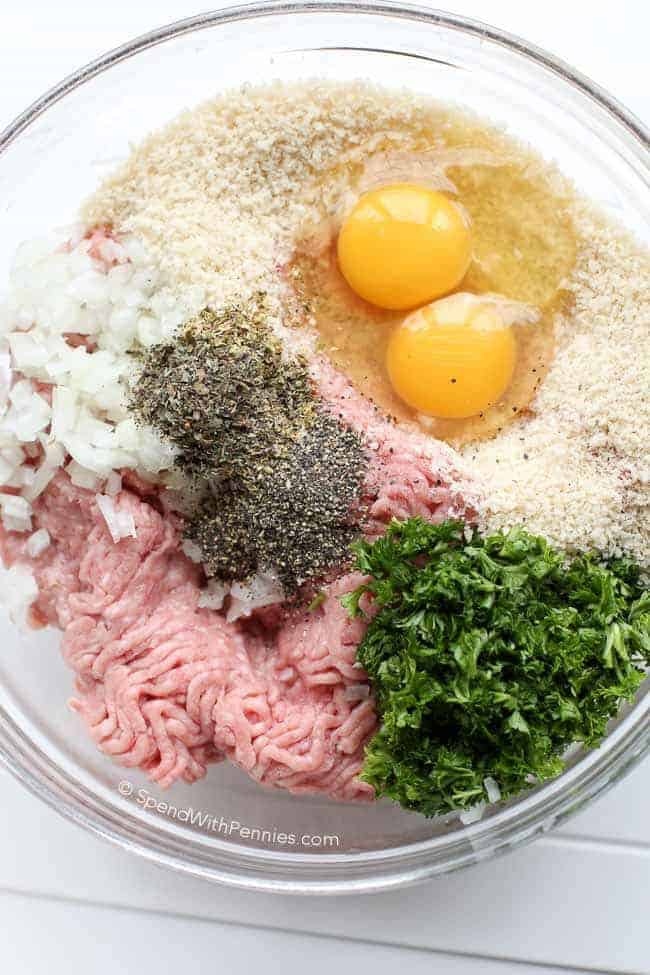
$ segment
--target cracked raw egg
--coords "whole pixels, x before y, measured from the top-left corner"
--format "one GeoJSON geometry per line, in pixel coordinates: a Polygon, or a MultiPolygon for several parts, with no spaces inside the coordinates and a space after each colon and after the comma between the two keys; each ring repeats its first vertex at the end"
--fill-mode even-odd
{"type": "Polygon", "coordinates": [[[362,194],[343,222],[338,238],[337,251],[341,273],[357,295],[378,307],[394,310],[407,310],[429,302],[451,291],[461,282],[470,264],[472,253],[469,219],[463,209],[443,193],[412,183],[394,183],[362,194]]]}
{"type": "Polygon", "coordinates": [[[570,305],[571,295],[561,288],[575,260],[575,238],[562,196],[529,163],[528,156],[504,151],[502,140],[453,126],[444,130],[444,144],[434,143],[430,132],[417,134],[410,149],[378,151],[374,143],[323,176],[323,220],[304,225],[286,274],[297,299],[296,319],[316,336],[318,349],[383,413],[406,425],[416,423],[434,437],[457,446],[489,438],[534,407],[534,398],[553,359],[555,323],[570,305]],[[403,319],[435,301],[435,310],[421,313],[419,330],[407,328],[403,319]],[[434,224],[433,213],[447,213],[450,221],[434,224]]]}
{"type": "Polygon", "coordinates": [[[473,295],[460,293],[432,303],[413,312],[394,328],[388,342],[386,357],[387,372],[393,389],[401,399],[419,413],[427,416],[448,419],[461,419],[481,414],[499,402],[511,382],[515,368],[517,346],[512,327],[501,313],[498,304],[473,295]]]}

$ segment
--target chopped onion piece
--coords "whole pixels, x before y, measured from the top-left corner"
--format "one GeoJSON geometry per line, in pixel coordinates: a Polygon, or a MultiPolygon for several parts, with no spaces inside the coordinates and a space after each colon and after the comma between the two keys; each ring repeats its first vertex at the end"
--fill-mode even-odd
{"type": "Polygon", "coordinates": [[[222,607],[229,588],[226,584],[214,580],[210,580],[206,588],[200,595],[198,601],[198,607],[216,610],[220,610],[222,607]]]}
{"type": "Polygon", "coordinates": [[[28,555],[33,558],[37,558],[41,553],[47,549],[51,541],[49,533],[46,529],[39,529],[28,538],[26,545],[26,550],[28,555]]]}
{"type": "Polygon", "coordinates": [[[490,803],[498,803],[501,799],[501,791],[495,779],[489,776],[484,779],[484,786],[490,803]]]}
{"type": "Polygon", "coordinates": [[[77,397],[73,391],[63,386],[57,386],[53,389],[52,400],[52,424],[51,429],[53,437],[60,440],[73,430],[78,417],[79,409],[77,397]]]}
{"type": "Polygon", "coordinates": [[[17,517],[5,514],[2,514],[2,523],[5,530],[9,532],[19,532],[17,533],[31,532],[32,528],[32,521],[31,517],[17,517]]]}
{"type": "MultiPolygon", "coordinates": [[[[4,427],[14,433],[19,442],[29,443],[35,440],[39,432],[43,431],[49,425],[51,416],[51,408],[44,398],[37,393],[31,392],[27,400],[23,401],[21,393],[17,401],[12,400],[12,406],[4,418],[4,427]]],[[[12,397],[15,387],[10,395],[12,397]]]]}
{"type": "Polygon", "coordinates": [[[38,595],[38,587],[33,574],[28,567],[20,564],[7,569],[0,566],[0,602],[8,611],[10,617],[14,623],[26,628],[28,610],[38,595]]]}
{"type": "Polygon", "coordinates": [[[0,494],[0,507],[3,513],[11,517],[20,518],[27,518],[31,516],[32,512],[32,507],[28,500],[18,495],[10,494],[0,494]]]}
{"type": "Polygon", "coordinates": [[[93,472],[83,467],[73,459],[66,467],[66,471],[74,485],[89,490],[96,490],[101,482],[101,478],[93,472]]]}
{"type": "Polygon", "coordinates": [[[9,343],[15,368],[23,372],[26,370],[37,371],[45,365],[49,357],[47,348],[29,332],[14,332],[8,336],[9,343]]]}
{"type": "Polygon", "coordinates": [[[226,618],[228,622],[232,622],[240,618],[250,616],[255,609],[274,604],[283,601],[285,597],[283,588],[275,572],[259,572],[245,583],[234,582],[231,586],[230,593],[231,599],[226,618]]]}
{"type": "Polygon", "coordinates": [[[129,512],[117,508],[113,499],[105,495],[97,494],[95,497],[97,504],[104,518],[112,538],[115,543],[126,537],[137,537],[136,529],[133,515],[129,512]]]}
{"type": "Polygon", "coordinates": [[[28,485],[24,491],[24,497],[31,501],[36,500],[43,492],[65,460],[65,451],[61,444],[57,443],[48,443],[45,448],[45,455],[42,463],[36,472],[31,484],[28,485]]]}

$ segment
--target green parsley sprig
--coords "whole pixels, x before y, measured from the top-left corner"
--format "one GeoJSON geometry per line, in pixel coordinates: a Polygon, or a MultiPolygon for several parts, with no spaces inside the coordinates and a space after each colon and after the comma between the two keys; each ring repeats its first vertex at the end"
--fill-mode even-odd
{"type": "Polygon", "coordinates": [[[580,555],[569,562],[543,539],[520,529],[484,537],[451,520],[437,526],[416,518],[391,524],[383,538],[355,545],[356,567],[371,579],[345,599],[351,614],[361,614],[360,597],[369,594],[375,612],[358,650],[358,660],[368,672],[377,700],[382,727],[368,745],[362,777],[381,794],[428,816],[466,808],[488,798],[485,779],[496,781],[503,799],[562,772],[562,754],[574,741],[597,747],[622,701],[631,701],[643,681],[650,656],[650,592],[643,586],[638,566],[624,558],[605,565],[596,556],[580,555]]]}

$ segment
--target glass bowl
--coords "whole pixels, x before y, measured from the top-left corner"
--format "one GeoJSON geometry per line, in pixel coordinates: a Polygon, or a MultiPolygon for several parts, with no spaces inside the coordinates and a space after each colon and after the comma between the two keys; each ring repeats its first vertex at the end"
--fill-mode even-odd
{"type": "MultiPolygon", "coordinates": [[[[251,5],[205,14],[151,32],[81,69],[30,107],[0,136],[0,197],[3,209],[0,268],[6,271],[18,242],[71,222],[81,200],[136,141],[189,105],[238,84],[319,76],[337,79],[369,78],[390,87],[405,87],[467,106],[534,146],[643,240],[650,241],[650,170],[648,133],[641,124],[602,90],[548,54],[482,24],[422,8],[395,4],[304,2],[251,5]]],[[[548,830],[606,789],[640,758],[650,743],[650,697],[646,691],[614,724],[601,749],[575,754],[562,777],[505,805],[488,810],[481,821],[465,827],[455,818],[430,821],[383,802],[357,806],[263,790],[232,766],[216,766],[195,786],[175,786],[165,795],[138,773],[122,770],[94,749],[77,717],[64,707],[73,681],[57,651],[58,634],[49,631],[23,635],[3,621],[0,661],[0,756],[26,786],[67,817],[126,848],[181,871],[242,887],[306,893],[370,891],[403,885],[491,857],[548,830]]]]}

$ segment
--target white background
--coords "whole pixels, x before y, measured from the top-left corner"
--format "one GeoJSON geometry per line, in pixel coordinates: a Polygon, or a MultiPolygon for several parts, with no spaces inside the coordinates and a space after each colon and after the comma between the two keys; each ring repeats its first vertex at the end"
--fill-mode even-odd
{"type": "MultiPolygon", "coordinates": [[[[230,891],[165,873],[78,830],[24,792],[3,769],[0,773],[0,965],[6,975],[125,973],[194,971],[291,973],[362,969],[381,975],[399,970],[456,975],[522,975],[583,971],[650,973],[650,762],[646,762],[613,792],[551,837],[504,859],[406,891],[360,898],[299,899],[230,891]]],[[[0,12],[0,128],[47,88],[86,61],[148,29],[203,10],[187,0],[18,0],[0,12]]],[[[615,4],[469,0],[446,4],[446,9],[490,22],[553,51],[604,86],[646,121],[650,123],[649,16],[646,0],[620,0],[615,4]]]]}

